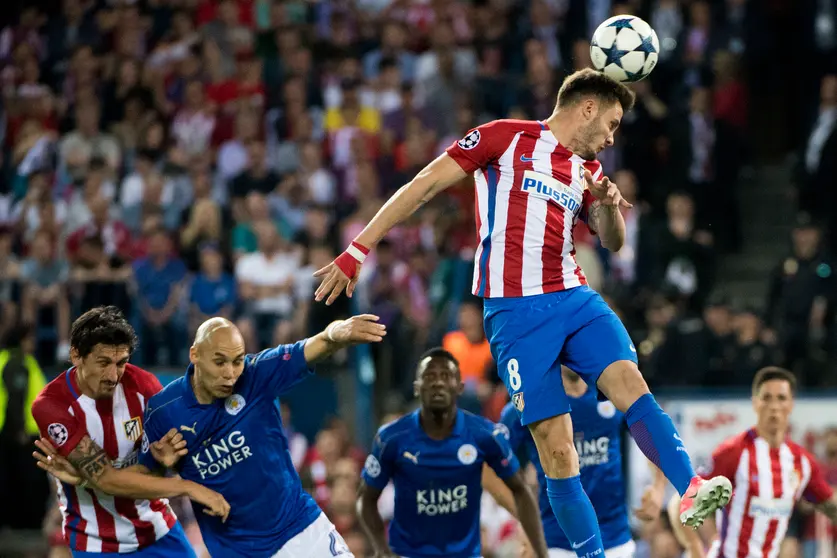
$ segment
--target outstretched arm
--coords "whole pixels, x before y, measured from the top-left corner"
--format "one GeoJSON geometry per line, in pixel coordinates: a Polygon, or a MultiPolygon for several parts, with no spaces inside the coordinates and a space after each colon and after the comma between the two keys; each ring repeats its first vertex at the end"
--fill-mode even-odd
{"type": "Polygon", "coordinates": [[[384,205],[355,239],[350,248],[334,262],[316,272],[314,277],[323,277],[322,281],[315,294],[315,300],[320,301],[327,297],[326,304],[331,304],[345,289],[348,296],[352,294],[357,278],[359,267],[371,247],[378,243],[394,226],[406,219],[425,203],[447,188],[464,178],[466,173],[459,164],[447,153],[443,153],[416,175],[414,179],[399,189],[384,205]]]}
{"type": "Polygon", "coordinates": [[[305,344],[304,355],[306,362],[310,364],[327,357],[342,348],[355,344],[380,342],[386,334],[386,327],[382,324],[377,323],[379,318],[373,315],[365,314],[346,319],[333,322],[322,332],[308,339],[305,344]]]}

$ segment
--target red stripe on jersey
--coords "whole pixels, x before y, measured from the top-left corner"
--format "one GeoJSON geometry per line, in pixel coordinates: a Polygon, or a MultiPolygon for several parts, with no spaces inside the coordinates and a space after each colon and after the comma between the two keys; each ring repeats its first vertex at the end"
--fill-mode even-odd
{"type": "Polygon", "coordinates": [[[73,550],[87,550],[88,537],[86,531],[88,524],[88,520],[84,519],[80,511],[80,506],[77,494],[77,487],[62,484],[66,498],[68,502],[68,508],[75,511],[78,521],[64,521],[64,539],[66,544],[73,550]],[[71,532],[75,533],[76,546],[72,548],[70,538],[71,532]],[[74,529],[68,526],[75,523],[74,529]]]}
{"type": "MultiPolygon", "coordinates": [[[[780,457],[780,452],[778,448],[769,448],[770,457],[771,471],[772,475],[773,493],[774,498],[778,499],[782,497],[783,491],[782,483],[783,477],[782,463],[780,457]]],[[[771,549],[778,529],[779,523],[778,519],[771,519],[765,537],[765,542],[762,550],[767,555],[771,549]]]]}
{"type": "Polygon", "coordinates": [[[531,157],[538,138],[528,133],[521,133],[516,146],[513,160],[514,174],[512,186],[509,196],[507,219],[505,235],[505,257],[503,277],[504,288],[503,297],[522,297],[522,281],[524,242],[528,205],[528,194],[522,192],[523,175],[524,171],[532,169],[532,163],[525,163],[521,161],[521,157],[527,155],[531,157]]]}
{"type": "MultiPolygon", "coordinates": [[[[143,548],[156,542],[156,536],[153,524],[147,521],[139,519],[139,517],[135,500],[119,497],[114,498],[116,511],[124,517],[130,520],[135,529],[137,540],[140,548],[143,548]]],[[[129,412],[131,418],[143,416],[143,408],[139,398],[140,396],[138,392],[130,391],[125,391],[125,397],[129,412]]],[[[139,439],[135,445],[135,449],[140,445],[141,441],[139,439]]]]}
{"type": "Polygon", "coordinates": [[[119,544],[116,539],[115,519],[100,503],[95,492],[90,491],[90,494],[95,512],[99,531],[99,537],[102,542],[102,553],[118,553],[119,548],[119,544]]]}
{"type": "Polygon", "coordinates": [[[749,554],[749,543],[752,533],[754,525],[754,519],[750,512],[750,506],[753,498],[759,494],[759,482],[757,458],[754,438],[748,438],[747,442],[748,458],[748,464],[747,473],[749,476],[747,499],[744,509],[744,514],[739,535],[738,548],[738,558],[746,558],[749,554]]]}
{"type": "Polygon", "coordinates": [[[175,515],[171,511],[168,505],[167,505],[160,500],[151,500],[150,503],[150,507],[154,512],[161,513],[166,521],[168,527],[171,528],[174,526],[177,520],[175,515]]]}
{"type": "MultiPolygon", "coordinates": [[[[113,403],[112,399],[97,399],[96,404],[96,409],[102,424],[104,449],[110,460],[119,459],[118,443],[115,431],[112,407],[113,403]]],[[[119,546],[116,535],[115,518],[100,505],[97,498],[93,494],[93,500],[99,528],[99,534],[102,541],[102,553],[118,552],[119,546]]]]}
{"type": "MultiPolygon", "coordinates": [[[[568,240],[564,238],[565,219],[567,212],[559,205],[549,202],[547,206],[546,222],[542,252],[542,280],[544,293],[563,290],[564,286],[563,253],[564,243],[568,240]]],[[[572,166],[567,150],[558,144],[550,157],[553,176],[557,173],[561,173],[571,177],[572,173],[572,166]]]]}

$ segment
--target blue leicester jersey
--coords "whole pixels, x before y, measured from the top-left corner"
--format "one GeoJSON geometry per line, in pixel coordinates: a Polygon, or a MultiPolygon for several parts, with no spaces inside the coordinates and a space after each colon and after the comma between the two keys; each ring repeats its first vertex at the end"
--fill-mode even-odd
{"type": "Polygon", "coordinates": [[[482,492],[481,480],[483,463],[487,464],[504,480],[519,471],[519,463],[510,448],[506,429],[488,420],[458,409],[452,433],[446,440],[433,440],[423,431],[418,410],[380,428],[363,470],[363,479],[369,486],[383,490],[391,479],[394,486],[395,500],[394,517],[389,526],[389,544],[394,553],[407,558],[441,557],[452,558],[472,558],[480,556],[480,503],[482,492]]]}
{"type": "MultiPolygon", "coordinates": [[[[624,415],[608,401],[598,402],[595,390],[590,389],[579,398],[570,397],[575,443],[580,463],[580,476],[583,487],[590,499],[598,519],[605,549],[613,548],[628,542],[631,538],[626,500],[625,481],[622,468],[621,443],[624,415]]],[[[545,476],[534,441],[527,427],[521,425],[520,416],[510,402],[503,410],[500,421],[508,428],[512,450],[535,465],[538,474],[539,488],[539,503],[547,547],[574,551],[552,512],[547,494],[545,476]]]]}
{"type": "Polygon", "coordinates": [[[201,484],[222,494],[232,507],[226,523],[199,510],[195,514],[205,543],[212,556],[257,558],[270,556],[317,519],[321,511],[315,502],[303,489],[288,450],[288,442],[281,424],[280,411],[273,401],[311,373],[304,358],[304,340],[295,344],[269,349],[255,355],[247,355],[243,372],[229,397],[204,405],[196,400],[191,383],[194,367],[190,365],[185,375],[167,386],[149,401],[145,416],[145,428],[140,463],[150,467],[156,466],[146,440],[159,440],[170,428],[177,428],[187,441],[189,454],[178,461],[176,469],[183,478],[201,484]]]}

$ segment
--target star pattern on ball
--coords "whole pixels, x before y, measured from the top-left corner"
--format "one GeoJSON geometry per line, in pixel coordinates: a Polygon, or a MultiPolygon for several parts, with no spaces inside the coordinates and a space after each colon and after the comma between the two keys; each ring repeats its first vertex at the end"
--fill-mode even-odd
{"type": "Polygon", "coordinates": [[[625,18],[623,19],[619,19],[609,24],[608,27],[614,27],[618,30],[628,28],[632,28],[632,23],[631,25],[632,18],[625,18]]]}
{"type": "Polygon", "coordinates": [[[616,66],[622,67],[621,62],[621,58],[630,51],[625,50],[621,50],[616,47],[615,40],[613,45],[608,48],[600,47],[606,56],[606,60],[604,64],[605,67],[612,63],[618,65],[616,66]]]}
{"type": "Polygon", "coordinates": [[[641,51],[647,55],[657,52],[653,45],[652,36],[648,35],[650,36],[642,37],[642,43],[633,50],[637,51],[641,51]]]}

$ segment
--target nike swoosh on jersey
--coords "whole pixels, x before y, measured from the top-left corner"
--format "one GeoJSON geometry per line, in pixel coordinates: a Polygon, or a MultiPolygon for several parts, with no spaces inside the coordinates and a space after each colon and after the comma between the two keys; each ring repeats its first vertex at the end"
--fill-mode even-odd
{"type": "Polygon", "coordinates": [[[583,546],[595,537],[595,535],[593,535],[588,538],[580,543],[572,543],[571,545],[574,550],[576,550],[582,547],[583,546]]]}
{"type": "Polygon", "coordinates": [[[526,157],[525,155],[521,155],[520,160],[523,162],[531,162],[535,161],[535,158],[531,157],[526,157]]]}

